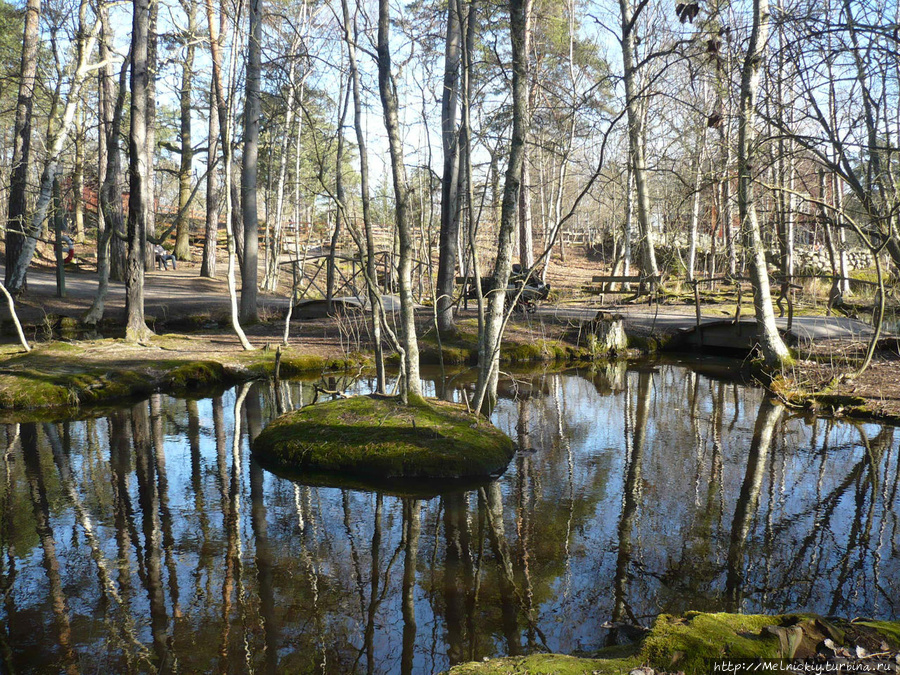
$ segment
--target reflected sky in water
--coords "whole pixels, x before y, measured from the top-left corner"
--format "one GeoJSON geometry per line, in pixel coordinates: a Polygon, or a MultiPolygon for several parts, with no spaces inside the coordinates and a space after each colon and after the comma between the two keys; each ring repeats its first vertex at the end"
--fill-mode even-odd
{"type": "MultiPolygon", "coordinates": [[[[433,673],[461,661],[536,651],[589,652],[623,639],[623,631],[604,624],[649,624],[657,613],[696,610],[759,612],[814,611],[825,615],[899,617],[898,436],[894,427],[799,417],[768,401],[762,391],[719,377],[716,370],[665,363],[625,367],[623,363],[593,372],[518,375],[503,384],[494,420],[521,448],[501,479],[476,489],[420,499],[297,484],[267,472],[250,459],[249,442],[275,415],[277,397],[293,408],[312,401],[312,383],[257,384],[230,389],[220,397],[194,400],[158,396],[101,418],[50,424],[7,425],[2,438],[6,452],[0,468],[0,672],[163,672],[433,673]]],[[[471,384],[471,373],[459,373],[444,386],[428,380],[425,390],[452,399],[471,384]]]]}

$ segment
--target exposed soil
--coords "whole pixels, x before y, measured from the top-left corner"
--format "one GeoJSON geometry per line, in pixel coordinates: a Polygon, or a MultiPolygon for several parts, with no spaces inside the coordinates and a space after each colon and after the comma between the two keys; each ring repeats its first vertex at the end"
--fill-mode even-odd
{"type": "Polygon", "coordinates": [[[818,412],[860,417],[875,417],[900,422],[900,342],[894,338],[882,340],[871,364],[861,375],[854,374],[861,363],[866,350],[866,344],[831,341],[818,342],[809,346],[796,366],[781,379],[774,382],[774,390],[788,402],[810,408],[818,412]]]}

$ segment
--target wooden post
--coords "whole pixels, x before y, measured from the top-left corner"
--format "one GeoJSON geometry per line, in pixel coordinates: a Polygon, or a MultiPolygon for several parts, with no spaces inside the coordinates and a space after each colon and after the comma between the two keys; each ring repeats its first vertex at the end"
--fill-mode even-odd
{"type": "Polygon", "coordinates": [[[701,309],[700,305],[699,284],[698,280],[690,280],[693,287],[695,303],[696,324],[698,328],[698,330],[701,325],[701,309]]]}
{"type": "Polygon", "coordinates": [[[793,276],[788,276],[788,286],[786,295],[788,306],[788,313],[787,330],[789,333],[792,329],[793,317],[793,295],[794,291],[792,282],[793,276]]]}

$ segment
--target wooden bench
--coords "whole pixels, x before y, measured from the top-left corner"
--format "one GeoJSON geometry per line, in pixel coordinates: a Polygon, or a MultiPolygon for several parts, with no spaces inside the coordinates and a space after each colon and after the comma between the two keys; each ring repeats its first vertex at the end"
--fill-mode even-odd
{"type": "Polygon", "coordinates": [[[620,275],[597,275],[592,277],[592,285],[582,287],[582,291],[588,294],[601,296],[599,302],[604,303],[604,296],[608,294],[615,295],[633,295],[632,301],[645,295],[649,296],[647,300],[652,301],[659,289],[662,276],[620,275]],[[610,288],[614,284],[621,284],[619,288],[610,288]]]}

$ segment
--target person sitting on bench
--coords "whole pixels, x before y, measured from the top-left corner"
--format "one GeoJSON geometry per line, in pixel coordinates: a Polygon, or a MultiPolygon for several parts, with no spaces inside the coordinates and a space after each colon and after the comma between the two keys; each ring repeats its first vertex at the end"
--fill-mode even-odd
{"type": "Polygon", "coordinates": [[[170,253],[159,244],[154,247],[154,251],[157,265],[157,269],[163,268],[167,271],[168,267],[168,261],[171,260],[173,265],[173,270],[177,269],[175,256],[170,253]]]}
{"type": "Polygon", "coordinates": [[[61,249],[67,253],[63,261],[64,265],[73,261],[75,257],[74,243],[70,236],[63,231],[60,236],[61,249]]]}

